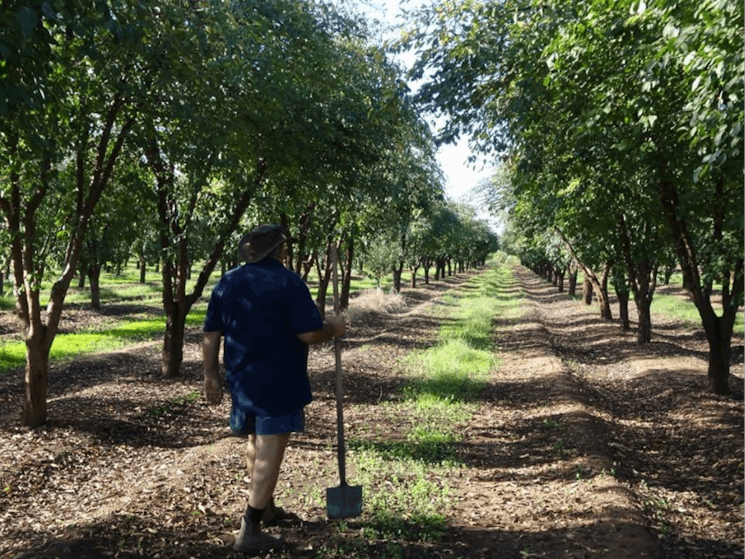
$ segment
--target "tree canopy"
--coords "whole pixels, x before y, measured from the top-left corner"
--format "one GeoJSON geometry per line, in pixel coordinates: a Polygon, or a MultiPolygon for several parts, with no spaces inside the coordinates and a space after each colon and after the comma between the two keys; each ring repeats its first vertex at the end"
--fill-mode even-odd
{"type": "MultiPolygon", "coordinates": [[[[330,245],[340,245],[347,291],[352,262],[376,236],[387,235],[403,240],[407,248],[396,254],[397,270],[430,252],[414,233],[439,214],[444,192],[433,141],[400,69],[380,46],[369,42],[366,23],[323,2],[279,0],[226,3],[219,0],[151,5],[118,1],[62,0],[33,3],[17,0],[6,4],[0,18],[0,207],[3,217],[2,239],[9,249],[16,305],[27,350],[25,424],[45,423],[49,351],[55,338],[69,284],[81,268],[91,281],[93,306],[97,304],[97,276],[105,266],[121,266],[133,254],[142,261],[156,257],[161,270],[165,324],[162,371],[169,377],[179,373],[186,317],[216,267],[236,264],[234,245],[244,229],[261,221],[281,222],[299,241],[293,248],[294,267],[303,274],[315,264],[325,289],[328,279],[330,245]],[[53,285],[46,310],[42,308],[42,287],[48,279],[53,285]]],[[[442,246],[436,258],[474,260],[477,255],[442,246]]],[[[452,227],[470,227],[472,222],[455,220],[452,227]]]]}
{"type": "Polygon", "coordinates": [[[491,2],[463,1],[437,3],[421,9],[400,47],[414,49],[419,57],[411,76],[425,80],[416,99],[447,122],[439,141],[447,142],[471,133],[473,149],[502,160],[509,174],[511,225],[536,241],[528,245],[550,247],[551,231],[556,231],[597,287],[605,318],[610,318],[605,282],[614,267],[633,292],[640,317],[639,342],[650,340],[649,310],[659,269],[674,251],[687,288],[698,308],[710,347],[709,380],[712,391],[727,394],[732,323],[743,298],[742,210],[743,104],[743,8],[741,3],[718,1],[527,2],[515,0],[491,2]],[[723,308],[715,314],[711,297],[714,285],[719,286],[723,308]],[[594,275],[603,267],[603,281],[594,275]]]}

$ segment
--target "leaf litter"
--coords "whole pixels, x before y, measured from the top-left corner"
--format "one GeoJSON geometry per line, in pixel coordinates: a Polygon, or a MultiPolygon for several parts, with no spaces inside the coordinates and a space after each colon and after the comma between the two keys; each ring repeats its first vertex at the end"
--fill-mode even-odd
{"type": "MultiPolygon", "coordinates": [[[[616,324],[599,321],[596,310],[569,298],[524,269],[516,269],[516,288],[524,299],[522,317],[494,318],[500,363],[454,448],[461,466],[428,476],[450,488],[446,530],[438,539],[399,538],[386,540],[361,537],[367,517],[343,523],[326,520],[324,488],[338,485],[335,457],[334,357],[330,344],[311,349],[310,374],[316,399],[307,409],[307,432],[292,439],[275,494],[291,515],[276,529],[288,538],[288,547],[278,557],[475,557],[741,558],[743,554],[743,421],[741,362],[733,366],[734,399],[706,393],[706,344],[699,333],[656,315],[654,343],[642,348],[616,324]]],[[[56,365],[50,371],[49,424],[33,431],[18,425],[23,394],[22,371],[9,371],[0,377],[0,558],[61,557],[233,557],[232,545],[247,498],[244,440],[228,435],[229,397],[219,407],[208,407],[201,397],[201,333],[193,329],[187,336],[181,377],[174,381],[160,378],[160,342],[145,343],[123,350],[56,365]]],[[[357,308],[344,348],[347,430],[351,437],[393,439],[408,431],[416,420],[395,415],[386,404],[399,402],[406,379],[401,373],[401,359],[411,351],[433,345],[440,319],[434,309],[447,289],[456,289],[476,271],[403,291],[394,308],[357,308]]],[[[103,318],[84,308],[68,311],[71,330],[103,318]]]]}

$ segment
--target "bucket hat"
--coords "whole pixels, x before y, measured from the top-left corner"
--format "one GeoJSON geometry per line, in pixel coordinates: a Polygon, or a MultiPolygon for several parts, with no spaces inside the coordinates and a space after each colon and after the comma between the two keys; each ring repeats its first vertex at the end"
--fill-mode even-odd
{"type": "Polygon", "coordinates": [[[283,242],[294,241],[295,239],[284,234],[280,225],[270,224],[263,224],[255,227],[240,240],[239,247],[239,256],[248,263],[256,263],[268,256],[283,242]]]}

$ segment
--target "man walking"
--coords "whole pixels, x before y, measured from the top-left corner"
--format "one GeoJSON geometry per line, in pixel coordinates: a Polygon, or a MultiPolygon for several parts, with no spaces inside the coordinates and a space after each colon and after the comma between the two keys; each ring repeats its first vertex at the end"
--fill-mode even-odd
{"type": "Polygon", "coordinates": [[[244,236],[239,245],[239,253],[246,264],[227,273],[214,288],[205,320],[203,348],[205,396],[209,404],[219,404],[222,399],[222,388],[218,377],[220,340],[225,337],[223,358],[232,401],[230,427],[237,435],[248,435],[247,465],[250,478],[249,501],[235,545],[236,550],[249,553],[282,547],[284,539],[261,532],[261,524],[273,520],[281,511],[274,506],[272,496],[278,477],[281,464],[291,433],[304,431],[304,408],[312,398],[307,372],[308,345],[344,335],[347,326],[343,317],[333,317],[324,324],[307,287],[300,277],[282,264],[286,256],[286,242],[290,240],[277,225],[260,225],[244,236]]]}

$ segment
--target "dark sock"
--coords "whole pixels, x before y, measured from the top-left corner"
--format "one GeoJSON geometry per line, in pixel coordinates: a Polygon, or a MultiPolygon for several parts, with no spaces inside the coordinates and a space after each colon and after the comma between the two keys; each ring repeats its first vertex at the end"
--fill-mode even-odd
{"type": "Polygon", "coordinates": [[[250,506],[249,505],[246,511],[246,516],[250,522],[256,525],[260,524],[264,514],[265,509],[255,509],[250,506]]]}

